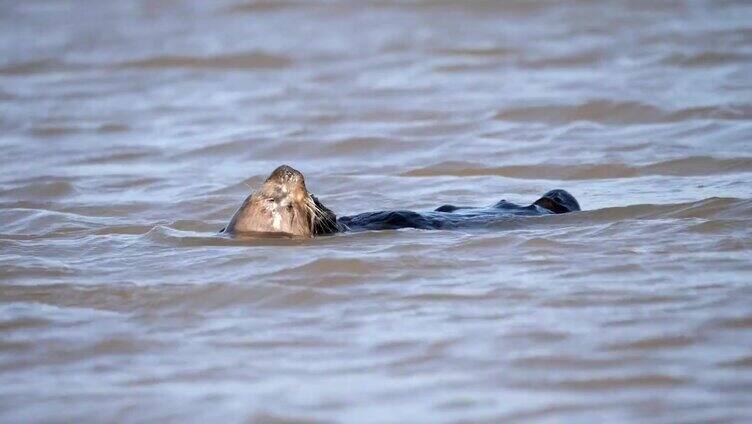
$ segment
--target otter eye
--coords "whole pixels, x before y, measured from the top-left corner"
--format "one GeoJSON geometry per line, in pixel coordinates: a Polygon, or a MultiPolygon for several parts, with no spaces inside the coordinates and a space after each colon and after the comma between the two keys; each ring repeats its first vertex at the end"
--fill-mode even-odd
{"type": "Polygon", "coordinates": [[[293,211],[294,209],[293,205],[291,204],[287,206],[288,211],[293,211]]]}

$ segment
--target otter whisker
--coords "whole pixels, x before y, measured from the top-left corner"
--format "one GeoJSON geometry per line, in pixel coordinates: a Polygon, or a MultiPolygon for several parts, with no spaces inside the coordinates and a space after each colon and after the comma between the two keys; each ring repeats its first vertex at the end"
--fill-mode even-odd
{"type": "Polygon", "coordinates": [[[304,202],[305,207],[309,213],[311,229],[315,232],[318,227],[320,231],[328,232],[337,228],[336,222],[331,213],[328,213],[319,206],[317,204],[313,197],[309,195],[304,202]]]}
{"type": "Polygon", "coordinates": [[[319,207],[315,202],[312,197],[309,196],[306,200],[306,205],[312,213],[312,224],[315,224],[315,220],[317,219],[322,222],[326,225],[333,225],[335,224],[334,220],[319,207]]]}
{"type": "Polygon", "coordinates": [[[312,229],[315,225],[317,219],[320,219],[320,210],[315,204],[315,203],[309,195],[306,199],[305,206],[308,211],[311,225],[312,229]]]}

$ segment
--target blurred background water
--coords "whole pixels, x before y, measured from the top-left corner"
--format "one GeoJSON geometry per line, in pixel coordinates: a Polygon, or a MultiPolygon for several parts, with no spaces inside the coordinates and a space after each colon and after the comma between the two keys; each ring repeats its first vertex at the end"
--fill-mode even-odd
{"type": "Polygon", "coordinates": [[[750,422],[752,415],[752,10],[748,1],[447,1],[438,0],[290,1],[47,1],[0,2],[0,420],[6,422],[144,421],[287,422],[750,422]],[[585,211],[563,216],[517,219],[490,228],[456,231],[407,230],[343,234],[311,240],[232,240],[215,235],[249,191],[282,162],[304,172],[309,189],[339,215],[391,208],[426,210],[443,204],[488,205],[502,198],[527,205],[548,189],[565,188],[577,197],[585,211]]]}

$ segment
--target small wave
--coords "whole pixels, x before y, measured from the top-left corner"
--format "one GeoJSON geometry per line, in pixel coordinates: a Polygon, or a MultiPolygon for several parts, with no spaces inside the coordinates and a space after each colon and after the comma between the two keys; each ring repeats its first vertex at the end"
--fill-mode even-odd
{"type": "Polygon", "coordinates": [[[17,96],[1,89],[0,90],[0,101],[10,100],[14,100],[17,99],[17,96]]]}
{"type": "Polygon", "coordinates": [[[79,132],[81,128],[65,125],[35,125],[29,131],[34,135],[40,137],[57,137],[75,133],[79,132]]]}
{"type": "Polygon", "coordinates": [[[583,379],[565,379],[544,384],[546,386],[550,388],[557,388],[565,390],[594,391],[628,389],[639,389],[653,387],[672,387],[686,385],[693,381],[688,378],[663,374],[645,374],[643,375],[603,377],[601,378],[596,377],[583,379]]]}
{"type": "Polygon", "coordinates": [[[551,369],[553,367],[571,369],[584,369],[588,370],[597,369],[607,369],[612,368],[616,365],[624,364],[630,360],[623,358],[589,357],[563,356],[561,355],[539,355],[535,356],[522,357],[514,360],[514,364],[528,369],[529,368],[551,369]]]}
{"type": "Polygon", "coordinates": [[[724,105],[687,108],[674,111],[663,109],[643,102],[624,101],[620,102],[598,99],[574,105],[557,105],[513,107],[496,112],[495,119],[503,121],[526,122],[565,123],[580,121],[593,122],[603,124],[643,124],[677,122],[689,120],[711,119],[718,120],[746,120],[752,118],[752,107],[748,105],[724,105]]]}
{"type": "Polygon", "coordinates": [[[47,124],[35,125],[30,128],[30,131],[33,135],[41,137],[55,137],[78,133],[92,133],[105,134],[126,132],[131,128],[126,125],[117,123],[104,123],[97,125],[71,125],[67,124],[63,125],[57,124],[47,124]]]}
{"type": "Polygon", "coordinates": [[[519,244],[522,248],[534,249],[539,252],[544,250],[557,251],[564,251],[572,247],[567,243],[561,241],[548,238],[536,237],[532,238],[526,239],[519,244]]]}
{"type": "MultiPolygon", "coordinates": [[[[291,152],[285,150],[285,155],[291,154],[298,154],[302,157],[306,158],[311,157],[319,157],[328,158],[340,156],[349,157],[347,158],[367,155],[386,155],[393,154],[396,149],[407,151],[427,150],[431,148],[430,142],[422,141],[414,141],[398,140],[379,137],[348,137],[329,141],[316,145],[315,147],[305,143],[298,144],[291,152]]],[[[265,156],[270,156],[279,149],[275,148],[265,152],[265,156]]]]}
{"type": "Polygon", "coordinates": [[[325,156],[338,155],[353,155],[375,153],[387,153],[395,150],[395,144],[403,145],[405,149],[416,148],[416,143],[406,143],[400,142],[396,144],[394,140],[380,137],[351,137],[332,142],[322,146],[317,146],[317,150],[325,156]]]}
{"type": "Polygon", "coordinates": [[[121,63],[120,66],[124,68],[155,69],[187,68],[202,69],[279,69],[287,67],[291,65],[293,61],[289,57],[260,52],[243,53],[222,55],[205,57],[193,56],[174,56],[168,55],[153,57],[145,59],[121,63]]]}
{"type": "Polygon", "coordinates": [[[706,51],[695,54],[674,54],[662,60],[661,63],[665,65],[674,66],[683,68],[688,67],[707,67],[731,64],[734,63],[748,63],[752,57],[750,55],[725,52],[706,51]]]}
{"type": "Polygon", "coordinates": [[[328,158],[339,156],[351,157],[372,154],[390,154],[395,152],[395,145],[404,150],[424,150],[431,147],[430,141],[411,141],[389,139],[380,137],[347,137],[330,140],[323,140],[318,144],[304,143],[288,143],[282,149],[277,141],[258,139],[254,140],[242,139],[223,142],[196,148],[176,154],[175,157],[202,158],[213,156],[222,159],[232,156],[237,158],[260,159],[282,161],[288,161],[292,158],[306,159],[323,157],[328,158]]]}
{"type": "Polygon", "coordinates": [[[752,329],[752,314],[747,315],[736,318],[722,320],[718,324],[719,328],[730,329],[752,329]]]}
{"type": "MultiPolygon", "coordinates": [[[[260,139],[251,139],[244,138],[227,141],[224,141],[195,148],[175,154],[174,157],[185,158],[195,157],[200,158],[215,156],[222,158],[230,156],[241,157],[250,156],[255,150],[266,143],[266,140],[260,139]]],[[[278,144],[275,143],[275,148],[279,149],[278,144]]]]}
{"type": "MultiPolygon", "coordinates": [[[[249,193],[256,190],[263,182],[266,176],[257,175],[246,179],[237,183],[229,185],[225,187],[217,189],[206,194],[211,195],[219,195],[230,194],[234,195],[238,193],[249,193]]],[[[235,208],[239,205],[235,204],[231,207],[235,208]]],[[[242,199],[236,199],[237,202],[242,199]]]]}
{"type": "MultiPolygon", "coordinates": [[[[110,222],[112,217],[121,217],[125,215],[143,212],[153,205],[141,202],[134,202],[119,204],[112,203],[103,205],[89,204],[66,204],[55,201],[33,201],[19,200],[8,202],[0,202],[0,209],[6,214],[11,213],[15,215],[14,221],[26,221],[23,225],[32,228],[52,228],[56,224],[64,224],[76,223],[86,226],[97,225],[95,226],[105,225],[110,222]]],[[[7,220],[6,227],[10,224],[7,220]]],[[[6,219],[10,215],[5,215],[6,219]]]]}
{"type": "Polygon", "coordinates": [[[383,278],[383,264],[372,259],[368,260],[349,258],[317,258],[303,265],[278,271],[271,275],[271,280],[283,283],[291,281],[306,281],[307,286],[326,287],[353,284],[371,276],[377,279],[383,278]]]}
{"type": "Polygon", "coordinates": [[[608,57],[606,52],[594,50],[578,52],[572,54],[545,58],[521,58],[518,63],[522,68],[541,69],[550,69],[573,68],[597,65],[601,61],[608,57]]]}
{"type": "Polygon", "coordinates": [[[23,259],[27,263],[23,265],[17,264],[5,264],[0,270],[0,280],[27,279],[32,279],[32,280],[57,277],[60,278],[64,277],[69,278],[78,274],[74,269],[59,261],[35,258],[31,264],[28,259],[23,259]]]}
{"type": "Polygon", "coordinates": [[[187,231],[175,229],[165,225],[160,224],[154,226],[142,236],[151,241],[160,244],[178,247],[237,246],[295,246],[308,244],[314,241],[311,239],[282,235],[277,236],[270,234],[261,237],[257,237],[250,234],[244,235],[239,234],[232,237],[218,234],[223,224],[215,225],[206,224],[206,228],[211,227],[217,231],[187,231]]]}
{"type": "Polygon", "coordinates": [[[690,226],[687,230],[699,234],[710,234],[729,233],[735,231],[746,229],[746,223],[731,219],[717,219],[715,220],[707,221],[690,226]]]}
{"type": "Polygon", "coordinates": [[[505,57],[514,56],[520,54],[519,50],[509,47],[489,47],[467,46],[469,47],[449,48],[439,48],[434,50],[435,53],[451,56],[470,57],[505,57]]]}
{"type": "Polygon", "coordinates": [[[85,164],[89,165],[96,164],[109,164],[121,162],[128,162],[147,158],[158,154],[158,152],[154,150],[141,149],[134,151],[115,151],[102,154],[93,155],[79,159],[70,163],[75,164],[85,164]]]}
{"type": "Polygon", "coordinates": [[[571,219],[581,220],[585,222],[608,222],[632,219],[661,219],[672,218],[687,219],[691,218],[704,219],[731,219],[752,220],[752,199],[724,198],[707,198],[699,201],[675,204],[643,204],[609,208],[552,216],[551,218],[564,221],[571,219]]]}
{"type": "MultiPolygon", "coordinates": [[[[568,309],[573,308],[596,307],[630,308],[636,305],[657,305],[673,303],[674,304],[680,304],[688,300],[688,296],[662,296],[650,294],[637,294],[627,295],[623,293],[603,296],[595,293],[584,293],[568,296],[542,302],[542,304],[548,307],[568,309]]],[[[589,270],[585,274],[592,274],[594,270],[589,270]]]]}
{"type": "MultiPolygon", "coordinates": [[[[511,1],[485,0],[468,0],[459,2],[455,0],[368,0],[357,2],[342,2],[337,4],[348,5],[357,5],[362,7],[363,4],[381,8],[390,7],[410,10],[451,9],[460,9],[464,13],[486,13],[495,12],[496,14],[511,15],[515,15],[519,14],[526,15],[539,11],[549,6],[546,1],[521,1],[515,0],[511,1]]],[[[578,2],[583,0],[575,0],[578,2]]]]}
{"type": "Polygon", "coordinates": [[[368,260],[349,258],[317,258],[299,267],[288,269],[287,272],[296,273],[307,275],[329,273],[333,272],[346,274],[359,275],[370,273],[381,275],[382,268],[380,264],[376,263],[372,260],[368,260]]]}
{"type": "Polygon", "coordinates": [[[638,102],[617,102],[606,100],[595,100],[577,105],[561,105],[514,107],[502,110],[497,113],[495,118],[503,121],[548,122],[560,123],[578,121],[587,121],[607,124],[612,123],[647,123],[660,122],[668,118],[669,113],[657,107],[638,102]]]}
{"type": "Polygon", "coordinates": [[[110,225],[103,227],[90,231],[90,234],[95,235],[140,235],[148,233],[152,228],[151,226],[143,225],[110,225]]]}
{"type": "Polygon", "coordinates": [[[644,338],[624,343],[616,343],[608,345],[607,349],[610,350],[620,351],[627,350],[658,350],[684,348],[690,346],[696,342],[695,339],[685,336],[663,336],[661,337],[644,338]]]}
{"type": "Polygon", "coordinates": [[[244,13],[257,12],[267,12],[279,10],[302,5],[300,2],[279,0],[255,0],[231,6],[226,10],[231,13],[236,12],[244,13]]]}
{"type": "Polygon", "coordinates": [[[249,417],[248,422],[255,422],[273,424],[289,424],[293,423],[302,424],[315,424],[320,423],[323,421],[298,414],[297,415],[289,412],[273,411],[256,411],[249,417]]]}
{"type": "Polygon", "coordinates": [[[130,130],[130,127],[126,124],[110,122],[111,123],[105,123],[100,125],[96,127],[96,131],[100,133],[115,133],[126,132],[130,130]]]}
{"type": "Polygon", "coordinates": [[[209,311],[237,307],[246,308],[250,305],[257,307],[297,307],[312,306],[341,301],[345,296],[322,288],[303,287],[280,284],[254,284],[248,283],[240,285],[216,283],[208,284],[177,284],[163,283],[158,286],[141,286],[134,284],[122,284],[108,283],[83,285],[63,283],[31,286],[17,285],[8,285],[0,287],[0,297],[7,302],[33,302],[62,307],[86,308],[107,311],[147,312],[159,311],[163,313],[171,311],[209,311]]]}
{"type": "Polygon", "coordinates": [[[50,181],[35,181],[15,187],[6,189],[0,189],[0,197],[20,199],[31,198],[39,200],[43,199],[58,198],[63,196],[67,196],[75,192],[75,187],[71,181],[58,181],[52,180],[50,181]]]}
{"type": "Polygon", "coordinates": [[[663,217],[672,218],[690,218],[723,219],[748,219],[752,218],[752,199],[718,198],[711,198],[683,204],[672,205],[660,215],[663,217]]]}
{"type": "Polygon", "coordinates": [[[45,327],[53,321],[45,318],[33,317],[17,317],[15,318],[4,318],[0,319],[0,332],[14,331],[20,329],[32,329],[45,327]]]}
{"type": "Polygon", "coordinates": [[[748,369],[752,369],[752,355],[746,356],[735,360],[727,361],[720,364],[725,367],[737,368],[748,369]]]}
{"type": "Polygon", "coordinates": [[[616,163],[573,165],[540,164],[534,165],[516,165],[493,167],[488,167],[477,163],[458,161],[447,161],[421,168],[411,170],[401,174],[402,176],[417,177],[451,176],[462,177],[489,176],[502,176],[512,178],[529,179],[576,180],[631,178],[654,175],[682,176],[712,175],[744,172],[752,172],[752,158],[746,157],[722,159],[705,156],[697,156],[670,160],[639,166],[631,166],[626,164],[616,163]]]}
{"type": "Polygon", "coordinates": [[[20,63],[10,64],[0,67],[0,75],[5,75],[10,76],[35,74],[49,72],[63,71],[80,68],[78,65],[74,65],[51,59],[40,59],[42,60],[37,60],[20,63]]]}

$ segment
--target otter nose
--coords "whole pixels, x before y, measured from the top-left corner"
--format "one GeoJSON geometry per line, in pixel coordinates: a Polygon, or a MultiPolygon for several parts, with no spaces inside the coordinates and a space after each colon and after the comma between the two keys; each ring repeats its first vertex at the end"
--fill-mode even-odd
{"type": "Polygon", "coordinates": [[[283,181],[289,181],[302,176],[300,172],[291,167],[287,165],[282,165],[275,169],[272,173],[269,179],[275,179],[283,181]]]}

